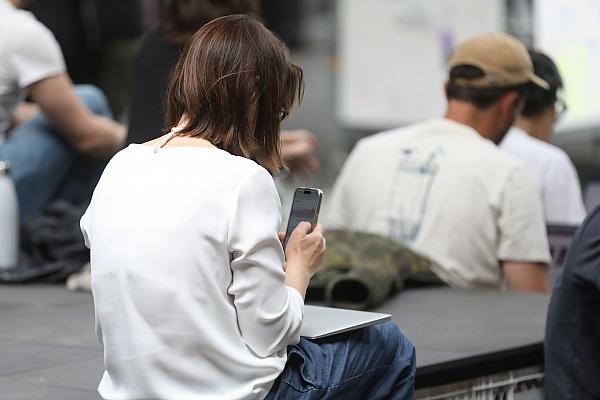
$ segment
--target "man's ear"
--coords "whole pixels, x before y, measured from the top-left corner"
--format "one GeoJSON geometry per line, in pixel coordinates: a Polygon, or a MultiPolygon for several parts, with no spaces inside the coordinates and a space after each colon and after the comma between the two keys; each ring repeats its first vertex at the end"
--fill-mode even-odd
{"type": "Polygon", "coordinates": [[[503,112],[513,114],[513,112],[515,116],[520,113],[522,107],[522,103],[519,94],[516,90],[511,90],[502,96],[500,100],[500,105],[503,112]]]}

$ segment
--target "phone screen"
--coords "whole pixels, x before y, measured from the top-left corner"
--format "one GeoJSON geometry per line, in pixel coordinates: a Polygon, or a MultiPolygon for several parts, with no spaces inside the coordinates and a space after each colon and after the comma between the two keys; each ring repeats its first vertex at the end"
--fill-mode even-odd
{"type": "Polygon", "coordinates": [[[311,230],[317,222],[321,202],[322,194],[321,190],[310,188],[297,188],[295,191],[285,237],[284,246],[287,245],[287,241],[292,232],[301,221],[306,221],[311,223],[311,230]]]}

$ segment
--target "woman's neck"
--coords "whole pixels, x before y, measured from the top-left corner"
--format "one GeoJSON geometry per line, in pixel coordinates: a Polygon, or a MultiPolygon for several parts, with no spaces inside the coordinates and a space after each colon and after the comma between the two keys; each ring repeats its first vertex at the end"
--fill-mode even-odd
{"type": "Polygon", "coordinates": [[[205,139],[197,137],[185,136],[174,136],[168,140],[162,147],[198,147],[217,148],[211,143],[205,139]]]}
{"type": "Polygon", "coordinates": [[[517,118],[514,125],[521,129],[527,133],[531,136],[536,138],[540,140],[548,142],[552,134],[554,122],[551,115],[548,121],[548,117],[544,115],[539,116],[526,118],[521,116],[517,118]]]}
{"type": "Polygon", "coordinates": [[[179,124],[171,129],[168,133],[154,140],[144,143],[144,144],[155,148],[156,151],[161,148],[174,147],[194,147],[217,148],[213,144],[204,138],[181,135],[179,134],[183,129],[187,123],[187,121],[183,121],[183,117],[179,124]]]}

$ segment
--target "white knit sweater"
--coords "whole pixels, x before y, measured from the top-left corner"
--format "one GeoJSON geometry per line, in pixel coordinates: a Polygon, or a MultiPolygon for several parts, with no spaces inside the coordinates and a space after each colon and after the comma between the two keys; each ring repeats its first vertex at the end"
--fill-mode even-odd
{"type": "Polygon", "coordinates": [[[298,342],[303,310],[303,299],[295,289],[284,285],[284,254],[277,236],[281,215],[281,204],[271,176],[253,161],[213,148],[170,147],[155,152],[146,145],[130,145],[110,161],[95,191],[90,205],[81,222],[82,231],[91,250],[92,281],[98,338],[103,346],[106,370],[97,391],[106,399],[259,399],[265,396],[285,365],[287,345],[298,342]]]}

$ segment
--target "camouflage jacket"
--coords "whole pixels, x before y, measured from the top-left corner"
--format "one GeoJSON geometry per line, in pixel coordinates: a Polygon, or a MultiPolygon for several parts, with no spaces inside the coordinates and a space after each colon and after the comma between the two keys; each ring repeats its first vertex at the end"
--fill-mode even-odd
{"type": "Polygon", "coordinates": [[[428,259],[412,251],[405,246],[385,237],[367,233],[338,231],[326,231],[327,248],[322,265],[312,279],[309,286],[308,301],[320,297],[330,306],[358,309],[365,309],[379,305],[384,301],[394,292],[402,288],[406,280],[411,280],[423,282],[440,282],[438,278],[429,269],[430,263],[428,259]]]}

